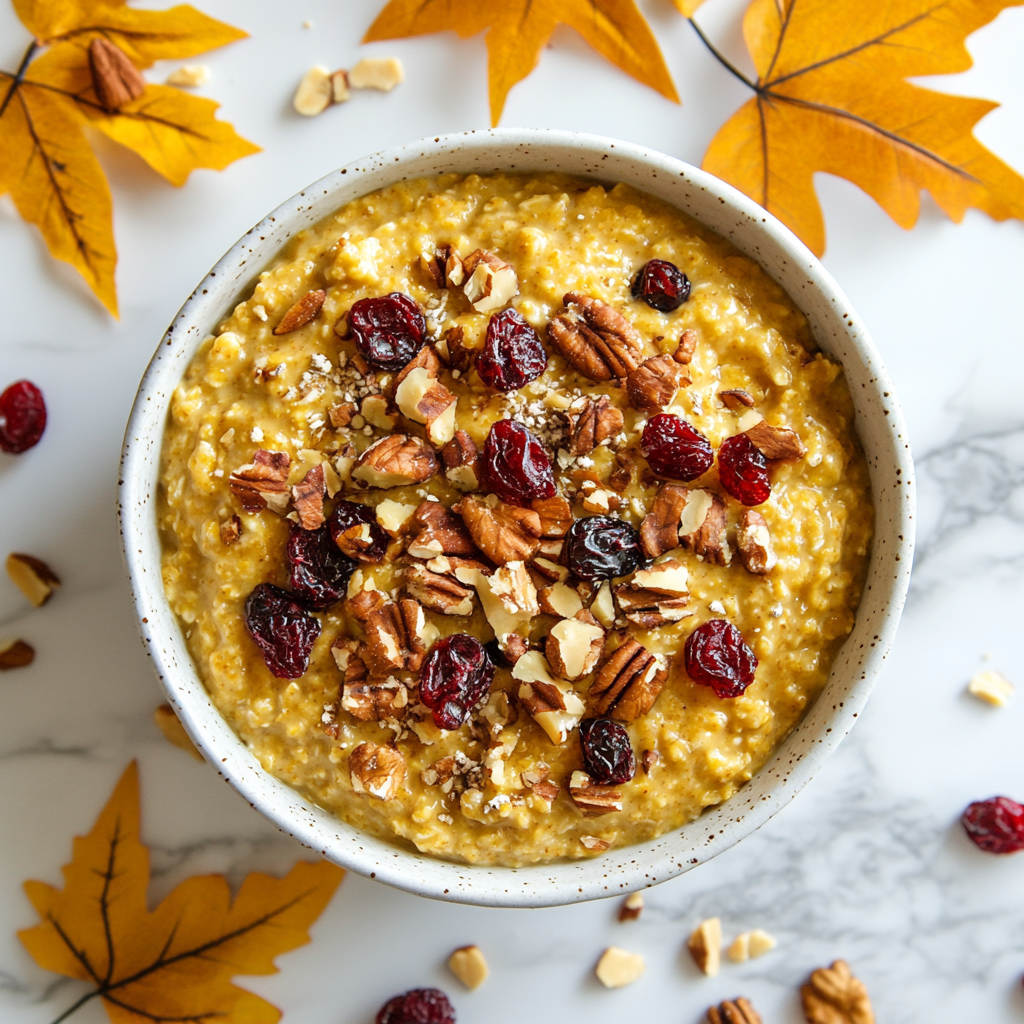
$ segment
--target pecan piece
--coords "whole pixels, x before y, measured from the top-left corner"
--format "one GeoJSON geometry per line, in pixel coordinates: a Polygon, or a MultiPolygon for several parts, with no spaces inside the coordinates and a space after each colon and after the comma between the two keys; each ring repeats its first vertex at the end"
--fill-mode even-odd
{"type": "Polygon", "coordinates": [[[371,613],[365,622],[366,642],[363,656],[372,677],[384,677],[395,671],[419,672],[427,651],[426,624],[422,606],[416,601],[408,598],[385,604],[371,613]]]}
{"type": "Polygon", "coordinates": [[[325,471],[322,463],[309,470],[299,484],[291,488],[292,502],[295,510],[288,518],[294,517],[304,530],[315,530],[325,523],[323,507],[326,490],[325,471]]]}
{"type": "Polygon", "coordinates": [[[763,419],[744,432],[768,460],[798,460],[806,454],[807,450],[797,434],[791,429],[771,426],[763,419]]]}
{"type": "Polygon", "coordinates": [[[621,410],[613,406],[607,396],[602,395],[598,397],[587,396],[574,400],[566,414],[569,424],[569,451],[571,455],[586,455],[600,445],[609,443],[613,438],[623,431],[624,419],[621,410]]]}
{"type": "Polygon", "coordinates": [[[252,463],[240,467],[229,477],[229,488],[242,505],[245,511],[254,512],[268,507],[279,514],[284,514],[289,500],[287,481],[291,460],[288,453],[262,450],[256,450],[252,463]]]}
{"type": "Polygon", "coordinates": [[[539,613],[536,589],[524,562],[519,561],[502,565],[489,576],[477,568],[469,566],[455,568],[458,581],[476,588],[484,614],[500,643],[511,633],[528,634],[533,617],[539,613]]]}
{"type": "Polygon", "coordinates": [[[624,316],[608,304],[575,292],[568,292],[563,300],[569,311],[549,322],[547,330],[549,338],[558,352],[578,371],[596,383],[624,377],[641,363],[643,352],[643,341],[641,335],[624,316]]]}
{"type": "Polygon", "coordinates": [[[545,641],[545,653],[553,671],[558,676],[573,682],[593,672],[603,653],[605,642],[605,631],[587,611],[582,610],[572,618],[563,619],[552,628],[545,641]]]}
{"type": "Polygon", "coordinates": [[[608,482],[610,487],[621,495],[632,483],[634,467],[636,462],[636,453],[630,449],[615,453],[614,468],[610,474],[608,482]]]}
{"type": "Polygon", "coordinates": [[[685,365],[690,363],[695,353],[696,345],[698,340],[697,331],[690,329],[686,329],[681,333],[677,348],[673,355],[673,359],[678,363],[685,365]]]}
{"type": "Polygon", "coordinates": [[[410,596],[420,602],[424,607],[446,615],[456,615],[467,616],[472,614],[474,605],[474,590],[464,585],[447,575],[432,572],[420,564],[412,564],[406,568],[404,575],[405,586],[410,596]]]}
{"type": "Polygon", "coordinates": [[[755,404],[755,400],[746,390],[734,389],[719,392],[718,396],[726,407],[733,411],[741,411],[752,408],[755,404]]]}
{"type": "Polygon", "coordinates": [[[622,810],[622,793],[610,786],[595,784],[587,773],[577,770],[572,773],[569,785],[569,795],[584,817],[595,817],[622,810]]]}
{"type": "Polygon", "coordinates": [[[464,260],[465,281],[464,290],[466,297],[477,312],[486,313],[494,312],[502,308],[519,292],[517,276],[514,267],[493,253],[478,249],[464,260]]]}
{"type": "Polygon", "coordinates": [[[474,558],[479,552],[462,519],[438,501],[424,500],[412,515],[412,528],[417,531],[410,541],[407,553],[416,558],[431,559],[442,555],[474,558]]]}
{"type": "Polygon", "coordinates": [[[15,639],[10,641],[0,642],[0,672],[28,666],[34,661],[35,652],[31,645],[19,639],[15,639]]]}
{"type": "Polygon", "coordinates": [[[361,454],[350,476],[370,487],[387,488],[421,483],[428,479],[437,471],[438,463],[433,449],[421,439],[400,434],[395,434],[377,441],[361,454]]]}
{"type": "Polygon", "coordinates": [[[688,610],[688,574],[686,569],[678,560],[670,559],[649,568],[636,572],[630,582],[617,585],[613,589],[621,609],[628,620],[644,629],[652,629],[678,621],[693,613],[688,610]]]}
{"type": "Polygon", "coordinates": [[[404,716],[409,704],[409,692],[405,685],[393,677],[382,682],[344,682],[340,703],[341,709],[347,712],[359,721],[378,721],[397,720],[404,716]]]}
{"type": "Polygon", "coordinates": [[[41,607],[51,598],[55,589],[61,585],[61,581],[45,562],[33,556],[23,553],[10,553],[6,560],[6,569],[11,580],[35,607],[41,607]]]}
{"type": "Polygon", "coordinates": [[[447,360],[448,364],[454,375],[467,372],[475,359],[475,351],[465,346],[465,331],[462,326],[457,324],[448,329],[438,347],[440,355],[447,360]]]}
{"type": "Polygon", "coordinates": [[[345,610],[357,621],[365,625],[372,614],[387,603],[387,599],[384,593],[374,588],[361,590],[345,601],[345,610]]]}
{"type": "Polygon", "coordinates": [[[538,590],[538,604],[542,612],[565,619],[570,619],[583,609],[583,603],[578,591],[563,581],[559,580],[538,590]]]}
{"type": "Polygon", "coordinates": [[[537,512],[499,502],[492,506],[489,501],[472,496],[466,496],[451,510],[461,515],[474,542],[487,558],[499,565],[528,560],[536,553],[541,535],[541,520],[537,512]]]}
{"type": "Polygon", "coordinates": [[[727,538],[727,513],[724,505],[717,495],[701,489],[689,491],[682,514],[679,529],[682,545],[692,550],[701,559],[717,565],[726,566],[731,565],[732,554],[727,538]]]}
{"type": "Polygon", "coordinates": [[[777,560],[771,545],[771,539],[767,522],[759,512],[749,509],[744,514],[737,532],[737,544],[744,567],[753,574],[764,575],[770,572],[777,560]]]}
{"type": "Polygon", "coordinates": [[[598,717],[610,717],[628,722],[649,713],[666,682],[668,673],[667,666],[633,638],[629,638],[623,645],[606,657],[588,694],[589,714],[598,717]]]}
{"type": "Polygon", "coordinates": [[[468,433],[463,430],[458,430],[447,444],[440,450],[446,479],[460,491],[469,492],[479,490],[483,476],[482,456],[468,433]]]}
{"type": "Polygon", "coordinates": [[[127,55],[118,46],[102,36],[97,36],[90,41],[88,52],[88,59],[93,86],[100,104],[107,113],[113,114],[123,105],[141,97],[145,91],[146,81],[127,55]]]}
{"type": "Polygon", "coordinates": [[[661,355],[646,359],[642,364],[628,374],[626,378],[626,386],[630,405],[636,410],[648,412],[660,412],[670,403],[678,388],[689,383],[689,378],[684,377],[680,372],[678,364],[670,356],[661,355]]]}
{"type": "Polygon", "coordinates": [[[821,968],[814,971],[807,982],[801,988],[801,999],[805,1016],[809,1024],[874,1024],[875,1019],[867,991],[863,983],[852,974],[847,964],[841,960],[837,960],[828,968],[821,968]]]}
{"type": "Polygon", "coordinates": [[[379,745],[371,742],[364,742],[354,749],[349,758],[349,765],[352,789],[357,793],[367,793],[371,796],[381,800],[395,799],[406,777],[406,764],[403,756],[392,747],[379,745]]]}
{"type": "Polygon", "coordinates": [[[541,517],[541,538],[561,538],[565,536],[572,524],[573,519],[570,502],[559,494],[549,498],[532,499],[530,507],[541,517]]]}
{"type": "Polygon", "coordinates": [[[219,530],[220,539],[223,545],[229,546],[237,542],[241,534],[242,528],[241,518],[237,515],[233,515],[221,523],[219,530]]]}
{"type": "Polygon", "coordinates": [[[644,774],[648,776],[660,759],[660,755],[658,751],[651,749],[645,749],[642,753],[641,762],[644,774]]]}
{"type": "Polygon", "coordinates": [[[678,485],[666,484],[660,488],[650,510],[641,524],[640,533],[641,546],[648,558],[655,558],[680,546],[680,525],[683,512],[687,504],[689,489],[678,485]]]}
{"type": "Polygon", "coordinates": [[[469,758],[461,751],[457,751],[452,755],[447,755],[421,771],[421,778],[426,786],[439,786],[445,794],[454,793],[459,794],[468,789],[483,789],[485,784],[483,768],[480,763],[469,758]]]}
{"type": "Polygon", "coordinates": [[[707,1011],[707,1024],[762,1024],[762,1018],[747,999],[740,997],[739,998],[721,1003],[718,1007],[712,1006],[707,1011]]]}
{"type": "Polygon", "coordinates": [[[644,898],[641,892],[635,892],[626,897],[620,907],[618,918],[619,922],[623,922],[640,919],[644,906],[644,898]]]}
{"type": "Polygon", "coordinates": [[[323,289],[309,291],[292,305],[272,332],[276,336],[285,335],[306,325],[318,316],[324,304],[326,297],[326,293],[323,289]]]}

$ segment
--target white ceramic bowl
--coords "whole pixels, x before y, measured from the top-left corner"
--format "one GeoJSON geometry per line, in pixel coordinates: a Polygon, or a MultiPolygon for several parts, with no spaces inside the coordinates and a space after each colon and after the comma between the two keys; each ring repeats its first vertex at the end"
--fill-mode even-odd
{"type": "Polygon", "coordinates": [[[244,236],[216,265],[185,303],[157,349],[139,389],[124,441],[119,507],[125,554],[145,647],[186,730],[211,763],[251,805],[305,845],[345,868],[421,895],[477,905],[531,907],[565,904],[637,890],[687,871],[750,834],[797,794],[854,724],[883,665],[899,621],[909,581],[914,538],[914,489],[911,457],[903,417],[875,347],[841,291],[819,262],[789,230],[738,191],[696,168],[665,155],[622,142],[568,132],[513,129],[467,133],[419,142],[370,157],[332,173],[283,204],[244,236]],[[378,840],[343,823],[264,771],[217,711],[198,676],[162,588],[155,509],[161,444],[171,395],[202,340],[253,286],[257,275],[297,230],[315,223],[350,200],[403,179],[443,172],[495,171],[560,171],[604,182],[624,182],[666,200],[727,239],[762,266],[805,312],[819,346],[843,365],[856,408],[858,429],[870,468],[877,521],[868,577],[854,630],[836,660],[827,687],[774,757],[735,797],[682,828],[654,840],[581,861],[511,869],[448,863],[378,840]]]}

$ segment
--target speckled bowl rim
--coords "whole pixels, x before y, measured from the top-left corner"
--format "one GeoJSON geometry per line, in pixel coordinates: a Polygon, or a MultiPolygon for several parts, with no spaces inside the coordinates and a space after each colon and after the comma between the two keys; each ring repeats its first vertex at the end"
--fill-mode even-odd
{"type": "Polygon", "coordinates": [[[343,867],[421,896],[482,906],[537,907],[568,904],[642,889],[692,869],[752,833],[798,793],[854,725],[885,662],[898,625],[908,587],[913,554],[915,496],[913,466],[904,418],[875,346],[841,290],[813,254],[781,223],[732,187],[691,165],[633,144],[574,132],[528,129],[497,129],[432,138],[380,153],[336,170],[282,204],[236,243],[189,297],[162,339],[140,385],[124,439],[118,509],[125,557],[145,649],[184,727],[210,763],[255,808],[304,845],[343,867]],[[870,467],[877,522],[867,582],[853,631],[836,660],[826,689],[768,764],[731,799],[687,825],[653,840],[582,860],[513,868],[451,863],[382,841],[342,822],[266,772],[217,711],[198,676],[163,591],[155,508],[161,443],[171,396],[199,344],[255,283],[257,275],[297,230],[314,224],[351,199],[403,179],[437,172],[556,170],[605,182],[623,181],[665,199],[727,239],[765,268],[807,315],[818,344],[843,365],[856,406],[857,426],[870,467]]]}

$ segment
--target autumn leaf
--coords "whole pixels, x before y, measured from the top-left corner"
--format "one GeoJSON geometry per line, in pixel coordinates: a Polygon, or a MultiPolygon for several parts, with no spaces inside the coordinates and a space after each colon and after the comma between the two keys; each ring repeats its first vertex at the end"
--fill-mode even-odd
{"type": "Polygon", "coordinates": [[[244,32],[184,5],[161,11],[133,9],[121,0],[13,0],[15,11],[35,38],[15,72],[0,71],[0,195],[9,191],[21,216],[40,230],[52,255],[71,264],[81,273],[102,303],[117,315],[115,283],[116,250],[113,235],[111,198],[105,177],[82,130],[87,124],[135,152],[174,185],[182,185],[196,168],[222,169],[237,159],[260,150],[215,116],[217,103],[169,87],[145,83],[140,96],[108,111],[97,95],[89,58],[89,46],[98,38],[118,48],[136,69],[148,68],[157,60],[190,57],[247,36],[244,32]]]}
{"type": "Polygon", "coordinates": [[[466,39],[487,29],[489,95],[492,124],[499,123],[509,91],[536,68],[540,53],[558,24],[563,23],[575,28],[591,46],[619,68],[676,103],[680,100],[654,35],[633,0],[443,0],[390,0],[364,37],[364,43],[453,30],[466,39]]]}
{"type": "MultiPolygon", "coordinates": [[[[972,65],[965,38],[1019,0],[887,0],[886,4],[852,0],[753,0],[744,17],[744,35],[758,76],[751,82],[718,53],[693,21],[694,26],[717,58],[754,91],[754,95],[718,132],[705,155],[703,167],[740,189],[782,220],[819,256],[825,248],[825,228],[812,177],[818,171],[840,176],[863,188],[901,227],[912,227],[919,215],[921,189],[927,190],[952,219],[959,222],[971,206],[997,219],[1024,218],[1024,179],[987,149],[971,134],[977,122],[997,105],[992,102],[940,93],[908,82],[911,77],[962,72],[972,65]]],[[[693,13],[700,0],[674,0],[684,13],[693,13]]]]}
{"type": "Polygon", "coordinates": [[[61,1022],[86,1003],[99,997],[115,1024],[169,1021],[215,1024],[276,1024],[281,1012],[260,997],[231,983],[234,975],[276,974],[274,957],[309,942],[308,928],[321,914],[343,878],[344,871],[325,862],[297,864],[283,880],[256,873],[247,876],[233,901],[226,879],[222,875],[195,876],[184,881],[152,911],[148,910],[149,855],[141,840],[137,765],[133,763],[125,772],[89,835],[75,838],[72,862],[64,867],[64,889],[30,880],[24,888],[42,923],[20,932],[18,937],[36,962],[45,969],[89,983],[93,987],[58,1018],[61,1022]]]}

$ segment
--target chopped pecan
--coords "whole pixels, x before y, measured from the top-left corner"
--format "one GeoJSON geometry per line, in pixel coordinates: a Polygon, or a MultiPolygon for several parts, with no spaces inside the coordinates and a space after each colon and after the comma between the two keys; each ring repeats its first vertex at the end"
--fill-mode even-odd
{"type": "Polygon", "coordinates": [[[460,287],[465,283],[466,273],[465,264],[459,253],[452,247],[448,247],[449,251],[444,266],[444,278],[446,286],[452,289],[460,287]]]}
{"type": "Polygon", "coordinates": [[[566,414],[569,424],[569,452],[573,455],[586,455],[602,444],[606,444],[623,431],[624,419],[621,410],[611,404],[610,400],[605,394],[597,397],[585,396],[575,400],[570,406],[566,414]]]}
{"type": "Polygon", "coordinates": [[[442,357],[446,357],[451,370],[460,374],[467,372],[473,363],[476,352],[465,345],[465,331],[462,326],[457,324],[448,329],[439,345],[439,351],[442,357]]]}
{"type": "Polygon", "coordinates": [[[608,482],[610,487],[621,495],[632,483],[634,467],[636,462],[636,452],[629,449],[615,453],[614,468],[610,474],[608,482]]]}
{"type": "Polygon", "coordinates": [[[229,477],[229,487],[246,511],[253,512],[268,508],[282,515],[287,508],[289,497],[287,481],[291,459],[287,453],[260,449],[255,453],[252,463],[240,467],[229,477]]]}
{"type": "Polygon", "coordinates": [[[641,523],[640,534],[641,545],[648,558],[655,558],[680,546],[680,524],[690,491],[679,485],[665,484],[659,490],[649,512],[641,523]]]}
{"type": "Polygon", "coordinates": [[[101,36],[95,36],[89,44],[88,59],[93,86],[99,103],[107,113],[112,114],[125,104],[142,96],[147,83],[132,61],[116,44],[101,36]]]}
{"type": "Polygon", "coordinates": [[[727,513],[724,505],[718,496],[701,489],[689,491],[681,518],[679,530],[681,543],[693,551],[701,559],[716,565],[728,566],[731,562],[732,554],[727,538],[727,513]]]}
{"type": "Polygon", "coordinates": [[[479,490],[483,476],[482,456],[468,433],[463,430],[458,430],[447,444],[440,450],[446,479],[460,491],[469,492],[479,490]]]}
{"type": "Polygon", "coordinates": [[[580,837],[580,843],[588,850],[595,852],[602,852],[610,848],[611,844],[609,841],[590,835],[580,837]]]}
{"type": "Polygon", "coordinates": [[[494,563],[501,565],[511,562],[528,560],[536,553],[541,535],[541,521],[538,512],[509,505],[499,501],[493,506],[489,501],[472,496],[466,496],[452,510],[461,515],[469,532],[478,548],[494,563]]]}
{"type": "Polygon", "coordinates": [[[660,412],[670,403],[678,388],[690,382],[680,373],[679,366],[670,356],[661,355],[646,359],[642,364],[630,372],[626,378],[626,386],[630,405],[636,410],[648,412],[660,412]]]}
{"type": "Polygon", "coordinates": [[[807,982],[801,988],[801,999],[805,1016],[809,1024],[874,1024],[875,1018],[866,988],[863,983],[852,974],[847,964],[841,960],[837,960],[828,968],[821,968],[814,971],[807,982]]]}
{"type": "Polygon", "coordinates": [[[665,683],[668,674],[667,665],[632,638],[628,638],[624,644],[606,657],[588,694],[589,714],[601,717],[606,716],[629,722],[648,713],[653,706],[665,683]]]}
{"type": "Polygon", "coordinates": [[[438,465],[434,450],[422,439],[395,434],[375,442],[360,455],[351,473],[352,477],[370,487],[387,488],[421,483],[430,478],[437,471],[438,465]]]}
{"type": "Polygon", "coordinates": [[[747,391],[737,389],[718,392],[718,396],[726,407],[733,411],[740,411],[751,408],[755,405],[755,400],[747,391]]]}
{"type": "Polygon", "coordinates": [[[485,784],[483,768],[480,763],[469,758],[461,751],[457,751],[452,755],[447,755],[421,771],[421,778],[426,786],[439,786],[445,794],[453,793],[459,794],[468,789],[483,789],[485,784]]]}
{"type": "Polygon", "coordinates": [[[425,251],[420,254],[420,265],[435,286],[441,289],[446,288],[446,268],[447,262],[453,250],[452,245],[438,245],[433,251],[425,251]]]}
{"type": "Polygon", "coordinates": [[[35,657],[35,650],[31,645],[19,639],[0,642],[0,671],[6,671],[30,665],[35,657]]]}
{"type": "Polygon", "coordinates": [[[340,707],[359,721],[382,721],[399,719],[404,716],[409,702],[409,692],[405,685],[393,677],[388,677],[384,682],[360,681],[343,684],[340,707]]]}
{"type": "Polygon", "coordinates": [[[686,568],[678,560],[671,559],[646,569],[636,572],[630,582],[616,585],[613,589],[621,610],[628,620],[644,629],[651,629],[678,621],[692,613],[688,608],[688,576],[686,568]]]}
{"type": "Polygon", "coordinates": [[[651,749],[646,749],[642,752],[641,761],[642,767],[645,774],[649,775],[660,759],[660,755],[658,751],[651,749]]]}
{"type": "Polygon", "coordinates": [[[762,1024],[762,1018],[747,999],[740,997],[739,998],[721,1003],[718,1007],[712,1006],[707,1010],[707,1024],[762,1024]]]}
{"type": "Polygon", "coordinates": [[[767,522],[759,512],[749,509],[744,514],[737,532],[737,544],[744,567],[753,574],[764,575],[770,572],[777,560],[771,545],[771,539],[767,522]]]}
{"type": "Polygon", "coordinates": [[[462,519],[438,501],[425,500],[417,508],[412,517],[412,528],[416,531],[410,542],[407,550],[410,555],[417,558],[431,559],[441,555],[467,557],[479,556],[479,552],[462,519]]]}
{"type": "Polygon", "coordinates": [[[349,765],[352,789],[357,793],[367,793],[371,796],[383,800],[395,799],[406,777],[406,763],[401,753],[391,747],[379,745],[371,742],[364,742],[354,749],[349,758],[349,765]]]}
{"type": "Polygon", "coordinates": [[[641,363],[643,352],[643,341],[641,335],[624,316],[608,304],[575,292],[568,292],[564,297],[564,304],[570,309],[567,313],[551,320],[548,325],[548,336],[559,353],[578,371],[596,383],[624,377],[641,363]]]}
{"type": "Polygon", "coordinates": [[[791,429],[771,426],[763,419],[744,432],[768,460],[795,460],[803,457],[807,450],[797,434],[791,429]]]}
{"type": "Polygon", "coordinates": [[[326,297],[326,293],[323,289],[309,291],[292,305],[272,332],[276,336],[285,335],[306,325],[318,316],[324,304],[326,297]]]}
{"type": "Polygon", "coordinates": [[[350,425],[358,411],[357,406],[352,403],[343,403],[331,407],[328,411],[328,418],[333,428],[342,428],[350,425]]]}
{"type": "Polygon", "coordinates": [[[519,292],[517,276],[514,267],[493,253],[478,249],[465,259],[464,264],[465,279],[464,293],[475,310],[482,313],[494,312],[502,308],[519,292]]]}
{"type": "Polygon", "coordinates": [[[221,523],[219,531],[221,541],[225,546],[229,546],[237,542],[241,534],[242,526],[240,516],[233,515],[221,523]]]}
{"type": "Polygon", "coordinates": [[[319,528],[325,521],[323,507],[326,490],[325,471],[322,463],[311,468],[299,484],[291,488],[294,513],[300,526],[307,531],[319,528]]]}
{"type": "Polygon", "coordinates": [[[376,589],[361,590],[345,602],[345,610],[357,621],[365,625],[371,615],[387,603],[386,594],[376,589]]]}
{"type": "Polygon", "coordinates": [[[573,519],[570,502],[559,494],[549,498],[532,499],[530,507],[541,517],[541,538],[560,538],[565,536],[572,524],[573,519]]]}
{"type": "Polygon", "coordinates": [[[401,384],[414,369],[425,369],[430,377],[437,377],[443,368],[443,364],[436,350],[430,345],[426,345],[417,352],[416,356],[405,365],[392,381],[390,393],[394,395],[401,384]]]}
{"type": "Polygon", "coordinates": [[[557,797],[560,791],[560,787],[555,783],[547,778],[533,784],[530,788],[535,796],[550,806],[557,797]]]}
{"type": "Polygon", "coordinates": [[[366,644],[363,656],[372,677],[384,677],[395,671],[419,672],[427,651],[426,632],[426,622],[422,606],[415,600],[407,598],[385,604],[371,613],[365,622],[366,644]]]}
{"type": "Polygon", "coordinates": [[[572,773],[569,785],[569,795],[584,817],[595,817],[622,810],[622,794],[611,786],[595,784],[587,773],[577,770],[572,773]]]}
{"type": "Polygon", "coordinates": [[[685,365],[690,363],[695,353],[696,345],[698,340],[697,331],[688,328],[681,333],[678,345],[673,357],[676,362],[685,365]]]}
{"type": "Polygon", "coordinates": [[[584,704],[567,681],[555,679],[550,673],[546,659],[538,652],[529,652],[519,658],[512,672],[513,678],[520,682],[518,697],[527,711],[555,744],[561,744],[565,742],[569,734],[578,724],[584,712],[584,704]]]}
{"type": "Polygon", "coordinates": [[[586,612],[582,610],[574,617],[563,619],[552,628],[545,641],[545,653],[553,671],[557,676],[572,681],[578,680],[592,672],[603,654],[605,642],[605,630],[586,612]]]}
{"type": "Polygon", "coordinates": [[[418,563],[407,566],[404,575],[406,589],[411,597],[417,600],[426,608],[448,615],[456,615],[467,616],[472,614],[474,605],[474,590],[470,587],[465,586],[450,576],[432,572],[418,563]]]}

